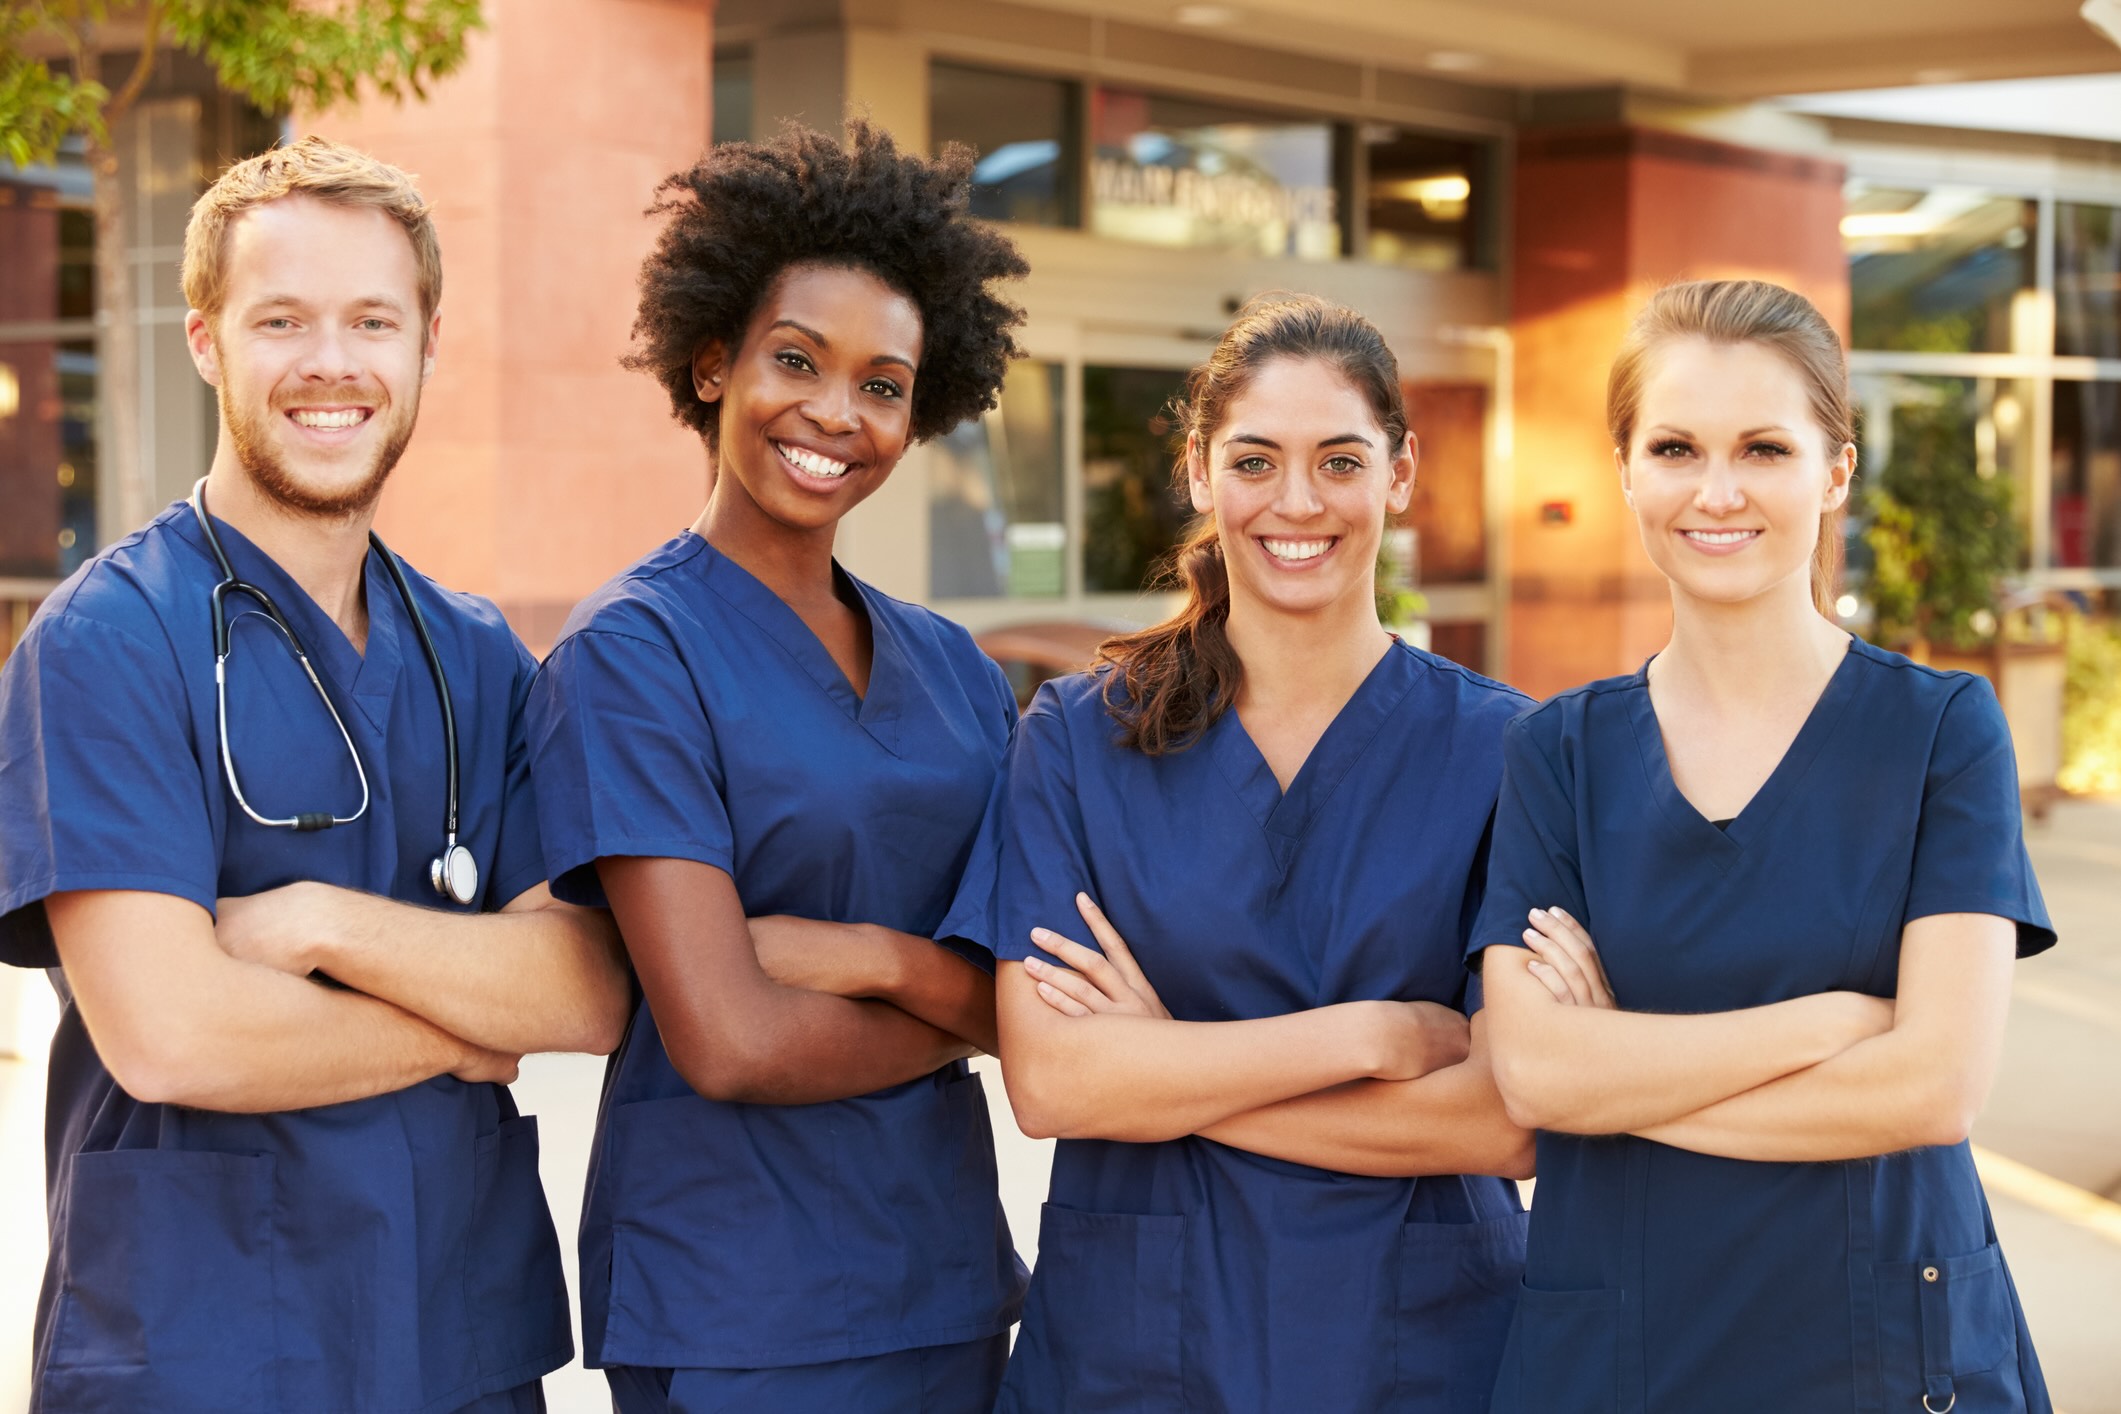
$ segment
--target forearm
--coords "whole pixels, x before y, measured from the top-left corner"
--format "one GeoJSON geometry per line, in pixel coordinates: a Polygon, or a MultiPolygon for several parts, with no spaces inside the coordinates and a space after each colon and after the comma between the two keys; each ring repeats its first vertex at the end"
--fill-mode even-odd
{"type": "Polygon", "coordinates": [[[307,943],[314,968],[359,991],[390,1002],[478,1045],[515,1054],[562,1051],[609,1054],[622,1036],[630,1003],[630,983],[610,918],[601,912],[552,905],[478,915],[443,912],[372,895],[340,891],[331,922],[307,943]]]}
{"type": "Polygon", "coordinates": [[[1257,1154],[1352,1174],[1386,1177],[1465,1173],[1521,1178],[1532,1176],[1533,1135],[1510,1122],[1485,1060],[1476,1057],[1411,1081],[1356,1081],[1235,1115],[1201,1131],[1203,1137],[1257,1154]]]}
{"type": "Polygon", "coordinates": [[[1668,1015],[1559,1004],[1525,968],[1529,959],[1521,948],[1491,947],[1486,952],[1488,1012],[1495,1078],[1512,1119],[1525,1128],[1582,1134],[1627,1133],[1674,1119],[1818,1063],[1862,1038],[1854,1029],[1860,1013],[1840,993],[1805,997],[1748,1009],[1716,1013],[1668,1015]]]}
{"type": "Polygon", "coordinates": [[[846,998],[761,980],[742,1008],[742,1027],[724,1030],[725,1011],[673,1015],[667,1007],[656,1009],[658,1025],[674,1066],[694,1089],[711,1099],[766,1104],[797,1105],[851,1098],[916,1079],[975,1052],[968,1043],[882,1001],[846,998]]]}
{"type": "Polygon", "coordinates": [[[1030,1136],[1157,1142],[1198,1133],[1245,1112],[1371,1076],[1377,1063],[1364,1051],[1365,1030],[1353,1003],[1268,1018],[1202,1023],[1123,1015],[1053,1018],[1037,1028],[1037,1038],[1013,1038],[1007,1012],[1003,1024],[1004,1071],[1020,1125],[1030,1136]]]}
{"type": "Polygon", "coordinates": [[[997,1054],[998,1042],[993,976],[927,938],[880,929],[894,964],[876,995],[934,1027],[955,1036],[984,1053],[997,1054]]]}
{"type": "Polygon", "coordinates": [[[991,1055],[997,1048],[993,978],[989,974],[926,937],[871,924],[836,923],[783,916],[753,918],[747,922],[760,965],[769,977],[784,985],[846,997],[885,1001],[991,1055]]]}

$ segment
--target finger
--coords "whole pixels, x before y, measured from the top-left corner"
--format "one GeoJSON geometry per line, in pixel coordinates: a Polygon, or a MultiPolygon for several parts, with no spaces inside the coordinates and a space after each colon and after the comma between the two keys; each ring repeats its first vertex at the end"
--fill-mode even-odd
{"type": "Polygon", "coordinates": [[[1534,927],[1525,929],[1524,938],[1536,957],[1548,965],[1569,987],[1572,1001],[1584,1005],[1592,1005],[1593,992],[1581,968],[1562,945],[1534,927]]]}
{"type": "Polygon", "coordinates": [[[1595,949],[1591,944],[1587,933],[1562,921],[1561,917],[1548,910],[1534,909],[1531,916],[1533,925],[1547,940],[1558,958],[1565,958],[1564,967],[1573,967],[1590,990],[1585,999],[1595,1001],[1602,989],[1592,978],[1599,972],[1595,949]]]}
{"type": "Polygon", "coordinates": [[[1566,1004],[1574,1004],[1574,999],[1565,981],[1548,965],[1536,959],[1528,963],[1527,969],[1530,974],[1544,985],[1557,1001],[1566,1004]]]}
{"type": "Polygon", "coordinates": [[[1072,1017],[1084,1017],[1092,1014],[1089,1008],[1063,993],[1049,982],[1042,981],[1037,984],[1036,991],[1041,1000],[1057,1011],[1072,1017]]]}
{"type": "Polygon", "coordinates": [[[1097,904],[1086,893],[1078,892],[1075,900],[1080,914],[1091,929],[1105,956],[1128,983],[1137,990],[1146,990],[1146,979],[1126,943],[1097,904]]]}
{"type": "Polygon", "coordinates": [[[1032,968],[1027,964],[1027,970],[1043,984],[1050,986],[1070,997],[1090,1011],[1099,1012],[1115,1009],[1119,1000],[1104,993],[1093,983],[1075,972],[1044,965],[1032,968]]]}
{"type": "Polygon", "coordinates": [[[1120,973],[1103,954],[1087,946],[1043,929],[1034,929],[1033,936],[1038,944],[1064,964],[1089,978],[1111,999],[1120,1000],[1132,991],[1120,973]]]}
{"type": "Polygon", "coordinates": [[[1593,987],[1595,1000],[1604,1005],[1612,1005],[1611,987],[1603,969],[1602,959],[1588,930],[1565,910],[1558,907],[1548,910],[1549,917],[1561,925],[1557,934],[1568,946],[1593,987]]]}

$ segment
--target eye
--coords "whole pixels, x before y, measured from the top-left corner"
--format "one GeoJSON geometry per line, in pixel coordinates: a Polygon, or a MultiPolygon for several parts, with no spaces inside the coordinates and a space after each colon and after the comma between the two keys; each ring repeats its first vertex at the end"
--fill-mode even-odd
{"type": "Polygon", "coordinates": [[[1693,446],[1683,439],[1666,437],[1657,439],[1651,442],[1647,449],[1649,456],[1654,459],[1676,459],[1693,454],[1693,446]]]}
{"type": "Polygon", "coordinates": [[[392,326],[385,320],[379,317],[371,316],[358,321],[357,327],[366,332],[372,333],[387,332],[392,326]]]}
{"type": "Polygon", "coordinates": [[[1346,454],[1340,454],[1329,458],[1325,464],[1325,470],[1341,474],[1345,474],[1362,471],[1365,465],[1360,458],[1346,454]]]}
{"type": "Polygon", "coordinates": [[[1789,447],[1781,443],[1770,441],[1755,441],[1747,446],[1747,455],[1773,459],[1787,458],[1793,454],[1789,447]]]}
{"type": "Polygon", "coordinates": [[[903,396],[903,391],[897,383],[887,378],[874,378],[864,384],[864,390],[877,397],[894,400],[903,396]]]}
{"type": "Polygon", "coordinates": [[[1271,469],[1271,463],[1263,456],[1255,454],[1242,457],[1232,464],[1232,470],[1250,474],[1257,474],[1271,469]]]}
{"type": "Polygon", "coordinates": [[[814,372],[814,366],[809,358],[799,350],[785,349],[775,355],[777,361],[784,366],[806,372],[814,372]]]}
{"type": "Polygon", "coordinates": [[[260,328],[275,331],[281,331],[294,328],[293,321],[285,316],[272,316],[260,321],[260,328]]]}

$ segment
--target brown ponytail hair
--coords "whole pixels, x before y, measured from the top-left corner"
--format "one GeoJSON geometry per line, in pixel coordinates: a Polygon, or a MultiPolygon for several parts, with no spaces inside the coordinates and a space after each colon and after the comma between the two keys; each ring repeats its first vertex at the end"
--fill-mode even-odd
{"type": "MultiPolygon", "coordinates": [[[[1668,340],[1692,337],[1723,345],[1755,344],[1770,348],[1786,359],[1805,380],[1812,412],[1833,454],[1855,441],[1856,427],[1844,352],[1838,335],[1808,299],[1788,289],[1755,279],[1678,283],[1658,291],[1634,320],[1612,367],[1608,387],[1608,426],[1621,458],[1628,456],[1650,358],[1668,340]]],[[[1815,608],[1831,618],[1841,562],[1843,507],[1823,512],[1810,570],[1815,608]]]]}
{"type": "MultiPolygon", "coordinates": [[[[1119,743],[1153,756],[1181,751],[1191,745],[1235,702],[1244,670],[1226,635],[1231,590],[1214,515],[1204,513],[1161,566],[1154,587],[1182,590],[1186,599],[1176,615],[1154,627],[1107,640],[1097,652],[1105,708],[1119,725],[1119,743]]],[[[1274,359],[1321,360],[1364,396],[1385,435],[1387,447],[1397,449],[1408,430],[1396,360],[1375,328],[1355,312],[1306,294],[1257,296],[1244,307],[1207,360],[1190,372],[1183,393],[1168,409],[1177,429],[1174,480],[1180,494],[1188,494],[1188,445],[1205,457],[1210,440],[1226,418],[1230,405],[1274,359]]]]}

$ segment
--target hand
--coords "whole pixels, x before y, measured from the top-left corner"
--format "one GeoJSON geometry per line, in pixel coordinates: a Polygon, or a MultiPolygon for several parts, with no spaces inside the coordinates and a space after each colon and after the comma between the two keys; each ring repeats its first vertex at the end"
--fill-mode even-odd
{"type": "Polygon", "coordinates": [[[1413,1080],[1464,1061],[1470,1053],[1473,1036],[1469,1019],[1454,1008],[1427,1001],[1379,1001],[1353,1004],[1373,1013],[1382,1026],[1379,1059],[1373,1069],[1373,1078],[1398,1081],[1413,1080]]]}
{"type": "Polygon", "coordinates": [[[319,966],[319,942],[333,930],[332,908],[341,891],[326,884],[301,881],[256,894],[216,900],[215,940],[232,957],[298,976],[307,976],[319,966]]]}
{"type": "Polygon", "coordinates": [[[1169,1020],[1170,1016],[1120,935],[1086,893],[1076,894],[1077,909],[1101,947],[1102,953],[1042,928],[1032,930],[1032,941],[1074,970],[1056,968],[1035,957],[1025,960],[1026,971],[1038,981],[1037,993],[1049,1006],[1065,1015],[1079,1017],[1095,1014],[1129,1014],[1169,1020]]]}
{"type": "Polygon", "coordinates": [[[465,1055],[459,1064],[449,1072],[456,1078],[467,1083],[492,1083],[505,1085],[514,1082],[518,1074],[520,1056],[490,1050],[465,1043],[465,1055]]]}
{"type": "Polygon", "coordinates": [[[1550,910],[1534,908],[1529,915],[1530,926],[1522,934],[1535,955],[1527,969],[1563,1004],[1618,1009],[1590,935],[1572,916],[1558,907],[1550,910]]]}
{"type": "Polygon", "coordinates": [[[862,925],[842,924],[783,915],[771,915],[747,919],[747,926],[761,967],[770,979],[781,986],[851,998],[876,997],[886,989],[890,951],[862,925]]]}

